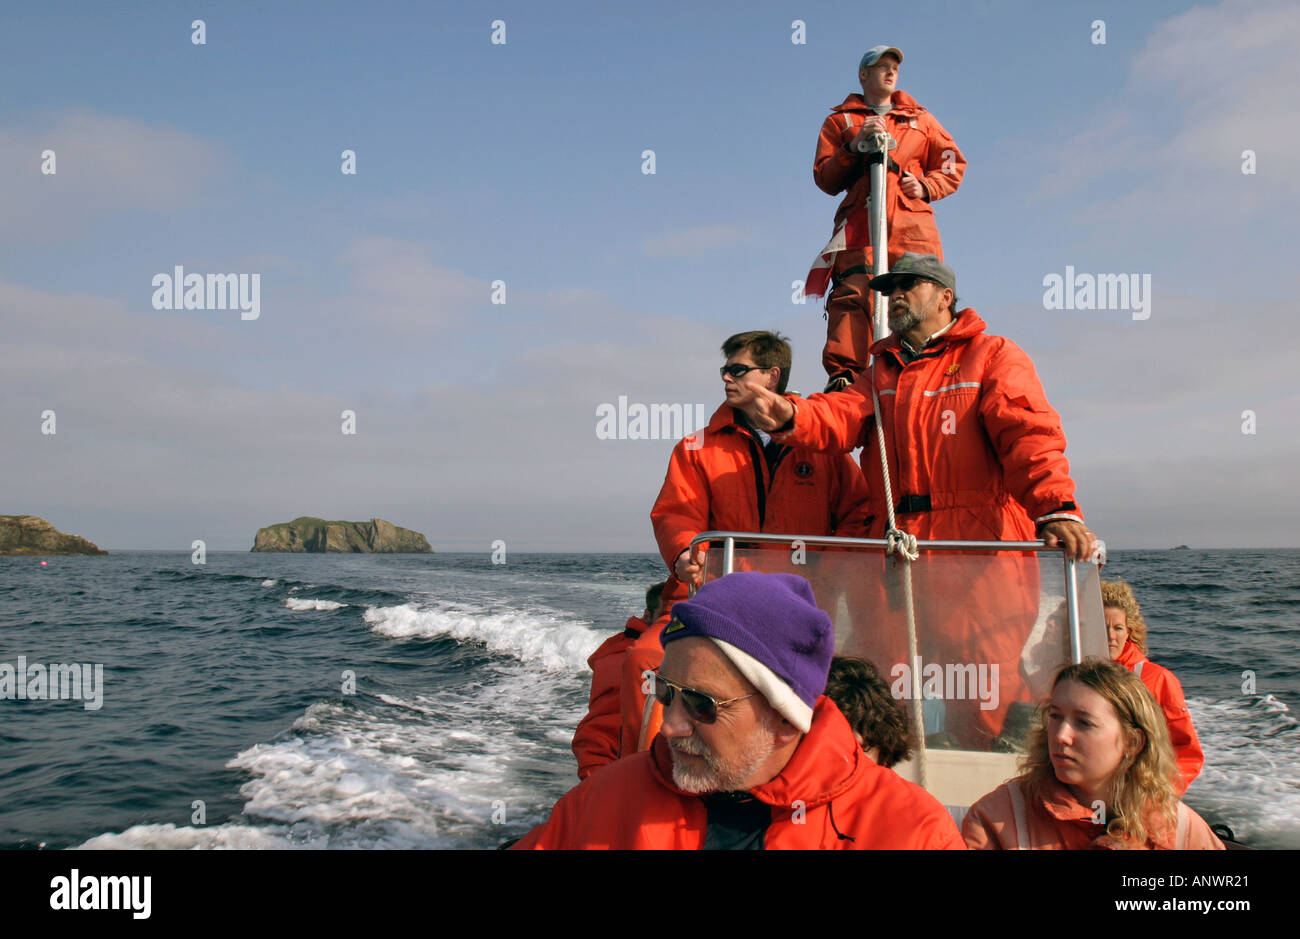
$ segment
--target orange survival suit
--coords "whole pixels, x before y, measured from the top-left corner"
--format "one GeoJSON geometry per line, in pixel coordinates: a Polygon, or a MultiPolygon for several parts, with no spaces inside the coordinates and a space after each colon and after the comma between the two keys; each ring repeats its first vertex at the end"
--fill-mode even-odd
{"type": "Polygon", "coordinates": [[[1204,755],[1186,704],[1180,681],[1167,669],[1149,661],[1134,641],[1128,639],[1116,661],[1137,674],[1162,708],[1168,727],[1180,775],[1174,787],[1181,796],[1204,766],[1204,755]]]}
{"type": "MultiPolygon", "coordinates": [[[[972,805],[963,821],[962,832],[969,849],[993,849],[1076,850],[1094,848],[1132,848],[1131,844],[1107,835],[1103,826],[1093,822],[1094,810],[1079,803],[1069,788],[1052,777],[1040,798],[1031,800],[1018,779],[1007,782],[972,805]]],[[[1144,849],[1224,850],[1224,846],[1201,817],[1179,802],[1177,826],[1173,829],[1154,821],[1148,824],[1149,836],[1144,849]]]]}
{"type": "MultiPolygon", "coordinates": [[[[785,768],[773,779],[748,791],[753,798],[771,810],[762,839],[763,849],[963,849],[965,844],[946,809],[924,790],[871,761],[858,744],[847,721],[828,697],[819,697],[809,733],[804,736],[785,768]]],[[[711,798],[684,793],[672,785],[672,757],[666,740],[659,736],[650,750],[625,758],[592,775],[560,799],[546,823],[534,829],[514,845],[514,849],[701,849],[724,808],[711,798]]]]}
{"type": "Polygon", "coordinates": [[[633,643],[649,626],[640,616],[631,616],[623,631],[607,638],[586,661],[593,673],[587,714],[579,724],[572,741],[572,748],[578,763],[578,777],[583,780],[595,769],[619,758],[621,721],[620,692],[623,658],[633,643]]]}
{"type": "MultiPolygon", "coordinates": [[[[823,364],[829,376],[843,375],[852,379],[865,368],[871,337],[872,294],[867,285],[873,263],[869,216],[870,175],[865,156],[848,148],[869,116],[875,115],[859,94],[851,94],[823,121],[813,166],[816,185],[831,196],[848,190],[836,213],[834,235],[806,280],[805,294],[818,297],[826,292],[827,281],[833,278],[834,286],[827,299],[827,341],[823,354],[823,364]]],[[[950,135],[929,112],[904,91],[893,92],[891,109],[883,118],[898,147],[890,151],[886,185],[886,217],[888,232],[888,268],[907,251],[944,257],[931,203],[955,192],[963,178],[967,162],[950,135]],[[916,177],[925,191],[923,198],[910,198],[898,187],[901,172],[916,177]]]]}
{"type": "MultiPolygon", "coordinates": [[[[883,538],[888,522],[871,395],[872,381],[879,396],[898,527],[922,540],[1034,541],[1036,524],[1062,514],[1082,520],[1064,452],[1066,441],[1057,412],[1049,405],[1030,359],[1012,340],[985,333],[986,324],[973,309],[960,310],[950,328],[909,361],[896,334],[872,345],[876,364],[847,391],[801,399],[791,396],[796,412],[790,429],[774,439],[834,453],[864,446],[860,460],[870,489],[866,537],[883,538]]],[[[1036,560],[1000,554],[961,597],[948,585],[927,590],[925,564],[913,564],[914,595],[935,611],[930,620],[940,624],[939,644],[922,653],[922,658],[947,664],[998,664],[1000,689],[997,706],[968,716],[974,722],[961,745],[984,750],[999,732],[1009,704],[1026,697],[1018,675],[1020,655],[1037,615],[1039,583],[1036,560]],[[1023,597],[1024,610],[1013,609],[1017,597],[1023,597]],[[995,611],[981,619],[980,610],[995,611]]],[[[873,659],[884,675],[908,656],[898,648],[847,650],[873,659]]],[[[866,596],[855,605],[868,611],[882,601],[866,596]]]]}

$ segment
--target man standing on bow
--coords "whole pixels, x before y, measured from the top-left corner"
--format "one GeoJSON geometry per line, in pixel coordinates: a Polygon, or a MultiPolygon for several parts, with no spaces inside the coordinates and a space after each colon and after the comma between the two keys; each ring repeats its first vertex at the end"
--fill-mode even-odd
{"type": "Polygon", "coordinates": [[[847,192],[836,213],[833,235],[806,279],[805,294],[821,297],[831,285],[826,307],[828,324],[823,363],[829,377],[826,392],[846,389],[865,368],[872,337],[872,297],[868,284],[873,266],[869,216],[870,177],[866,144],[873,132],[886,131],[898,144],[888,152],[885,195],[889,266],[906,252],[943,255],[931,204],[957,190],[967,163],[951,136],[931,114],[897,86],[903,55],[897,47],[879,45],[869,50],[860,61],[858,74],[863,94],[851,94],[824,120],[813,165],[816,185],[830,195],[847,192]]]}

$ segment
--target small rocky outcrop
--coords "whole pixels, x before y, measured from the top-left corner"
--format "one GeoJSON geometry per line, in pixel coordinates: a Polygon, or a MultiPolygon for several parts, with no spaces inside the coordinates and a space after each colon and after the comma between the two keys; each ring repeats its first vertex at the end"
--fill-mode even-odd
{"type": "Polygon", "coordinates": [[[300,517],[290,522],[275,524],[261,529],[257,532],[251,552],[370,553],[434,553],[426,537],[417,532],[396,526],[385,520],[374,518],[367,522],[329,521],[313,517],[300,517]]]}
{"type": "Polygon", "coordinates": [[[81,537],[59,531],[43,518],[29,515],[0,515],[0,555],[18,556],[60,554],[108,555],[107,551],[99,549],[97,545],[81,537]]]}

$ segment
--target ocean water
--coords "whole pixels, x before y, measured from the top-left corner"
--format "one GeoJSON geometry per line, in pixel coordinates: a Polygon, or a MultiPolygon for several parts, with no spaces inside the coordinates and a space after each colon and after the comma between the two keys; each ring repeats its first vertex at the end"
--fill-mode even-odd
{"type": "MultiPolygon", "coordinates": [[[[185,553],[125,552],[104,557],[0,558],[0,663],[102,663],[102,707],[71,700],[0,700],[0,848],[138,847],[143,848],[493,848],[543,820],[556,799],[577,781],[569,742],[587,703],[587,654],[642,607],[643,588],[664,575],[656,555],[510,555],[507,565],[492,565],[488,554],[410,556],[211,553],[200,567],[185,553]]],[[[1208,760],[1186,801],[1212,822],[1226,821],[1242,839],[1258,847],[1300,847],[1300,551],[1215,552],[1113,552],[1106,573],[1124,576],[1135,586],[1149,624],[1151,659],[1174,670],[1183,684],[1208,760]]]]}

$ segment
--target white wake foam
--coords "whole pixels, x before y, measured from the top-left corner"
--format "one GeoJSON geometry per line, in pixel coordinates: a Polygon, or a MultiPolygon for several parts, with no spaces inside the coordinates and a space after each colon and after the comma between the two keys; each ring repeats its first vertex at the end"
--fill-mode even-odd
{"type": "Polygon", "coordinates": [[[587,658],[601,641],[588,624],[553,613],[511,611],[492,613],[463,608],[421,609],[409,603],[393,607],[369,607],[364,614],[364,620],[376,634],[397,638],[448,636],[457,640],[480,642],[492,651],[512,656],[527,664],[557,671],[583,670],[587,658]]]}
{"type": "Polygon", "coordinates": [[[331,611],[346,607],[346,604],[330,600],[308,599],[290,597],[285,599],[284,604],[287,608],[297,611],[331,611]]]}
{"type": "Polygon", "coordinates": [[[285,849],[311,846],[295,843],[285,835],[264,829],[243,825],[217,825],[201,828],[179,827],[169,823],[140,825],[134,826],[120,833],[108,833],[93,837],[77,847],[82,850],[119,850],[142,849],[181,850],[208,849],[214,850],[229,849],[285,849]]]}
{"type": "Polygon", "coordinates": [[[1189,789],[1185,801],[1198,812],[1230,825],[1238,839],[1256,848],[1300,848],[1300,724],[1283,703],[1271,695],[1244,695],[1215,701],[1188,700],[1188,706],[1205,754],[1205,768],[1189,789]]]}

